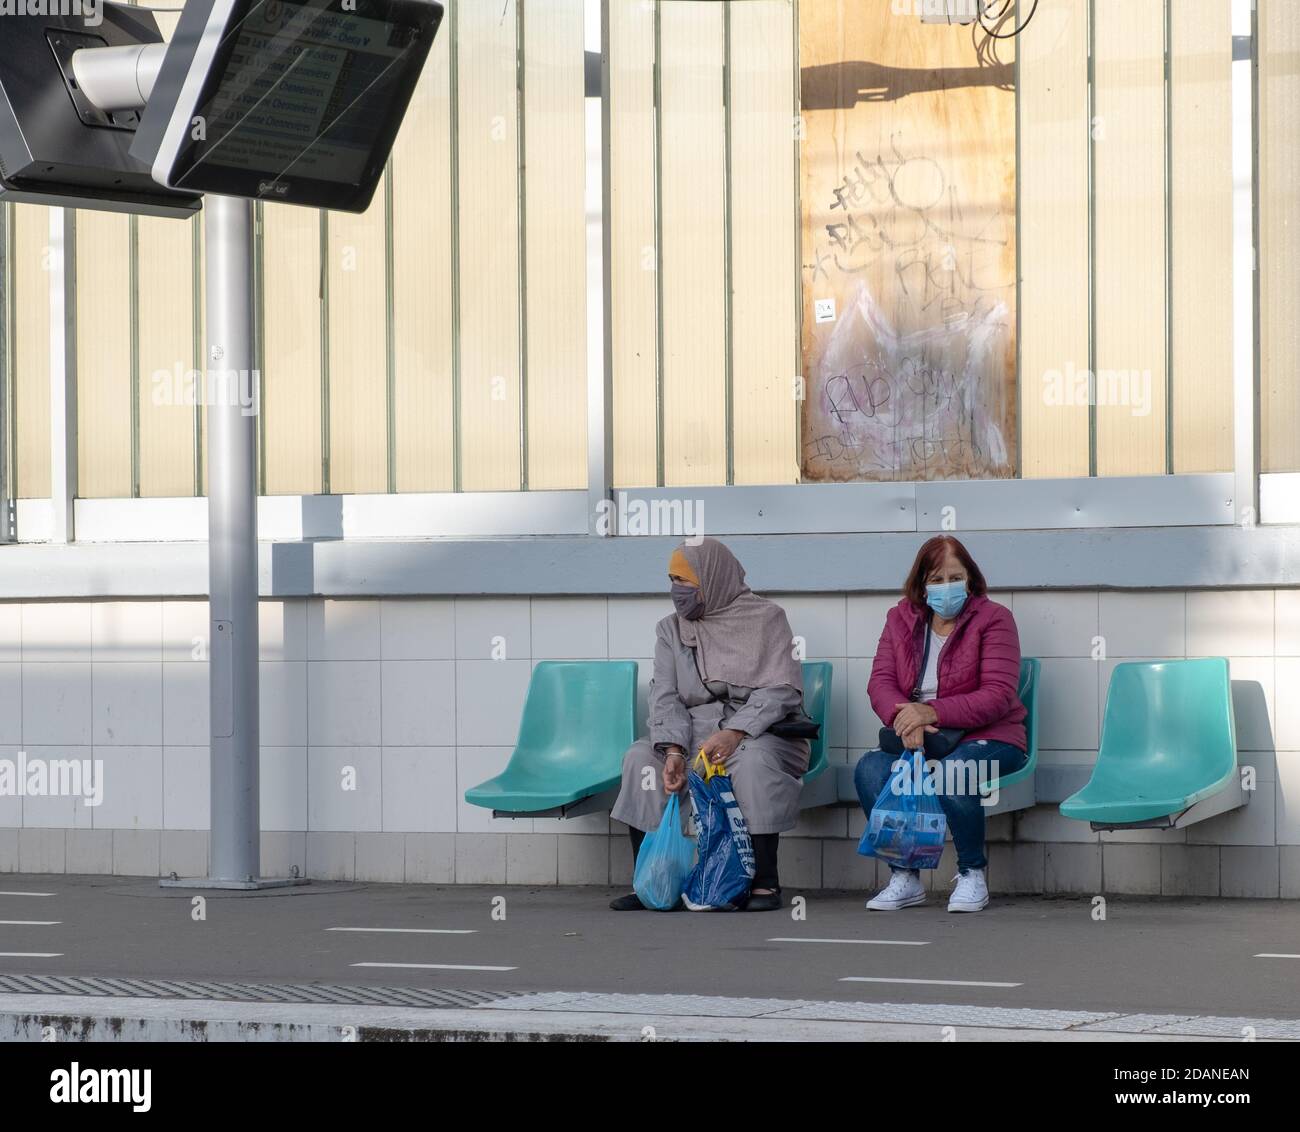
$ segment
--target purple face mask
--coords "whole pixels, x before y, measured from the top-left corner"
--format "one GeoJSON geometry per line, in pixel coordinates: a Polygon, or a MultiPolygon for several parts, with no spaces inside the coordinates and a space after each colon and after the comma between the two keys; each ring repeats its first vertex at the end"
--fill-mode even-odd
{"type": "Polygon", "coordinates": [[[687,620],[697,620],[704,614],[704,601],[698,587],[675,583],[671,583],[671,598],[678,615],[687,620]]]}

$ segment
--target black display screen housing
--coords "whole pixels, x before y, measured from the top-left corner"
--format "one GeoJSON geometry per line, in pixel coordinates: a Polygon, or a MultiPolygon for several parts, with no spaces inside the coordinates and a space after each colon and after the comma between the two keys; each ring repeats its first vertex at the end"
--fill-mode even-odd
{"type": "Polygon", "coordinates": [[[190,75],[173,112],[186,118],[176,126],[179,147],[162,146],[154,175],[165,165],[166,181],[172,188],[363,213],[371,202],[441,20],[443,7],[428,0],[238,0],[221,28],[219,42],[204,75],[190,75]]]}

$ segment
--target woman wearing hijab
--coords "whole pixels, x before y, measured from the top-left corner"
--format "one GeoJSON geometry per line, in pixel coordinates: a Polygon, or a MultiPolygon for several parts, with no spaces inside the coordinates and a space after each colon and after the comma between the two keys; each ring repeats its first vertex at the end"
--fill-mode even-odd
{"type": "MultiPolygon", "coordinates": [[[[668,570],[675,613],[658,622],[648,738],[637,741],[624,756],[621,792],[610,814],[628,826],[635,858],[646,832],[658,828],[670,793],[685,793],[687,766],[701,748],[709,760],[725,766],[753,842],[756,869],[747,910],[771,910],[782,906],[777,865],[778,837],[797,823],[802,774],[807,770],[810,752],[808,741],[779,738],[768,729],[802,707],[802,674],[788,621],[782,607],[751,592],[741,565],[726,545],[707,537],[697,546],[683,544],[672,554],[668,570]]],[[[610,902],[615,911],[642,909],[641,901],[633,893],[610,902]]]]}

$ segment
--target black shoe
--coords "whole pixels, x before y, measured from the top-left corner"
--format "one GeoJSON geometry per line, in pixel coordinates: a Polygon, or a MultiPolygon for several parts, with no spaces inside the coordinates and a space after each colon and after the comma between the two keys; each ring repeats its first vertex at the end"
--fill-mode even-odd
{"type": "Polygon", "coordinates": [[[645,906],[636,894],[633,893],[610,900],[609,906],[612,910],[621,911],[644,910],[645,906]]]}
{"type": "Polygon", "coordinates": [[[784,904],[779,886],[774,892],[763,894],[751,895],[745,907],[745,911],[768,911],[780,909],[784,904]]]}

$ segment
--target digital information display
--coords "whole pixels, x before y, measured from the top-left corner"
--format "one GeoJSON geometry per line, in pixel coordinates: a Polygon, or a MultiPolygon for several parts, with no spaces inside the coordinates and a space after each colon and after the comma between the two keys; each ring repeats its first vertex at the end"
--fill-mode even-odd
{"type": "Polygon", "coordinates": [[[154,176],[171,187],[362,212],[370,202],[441,18],[441,7],[421,0],[254,0],[236,4],[216,36],[210,19],[173,110],[154,164],[154,176]]]}

